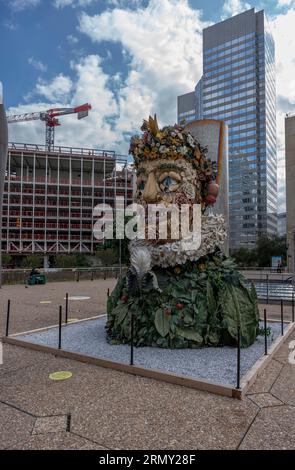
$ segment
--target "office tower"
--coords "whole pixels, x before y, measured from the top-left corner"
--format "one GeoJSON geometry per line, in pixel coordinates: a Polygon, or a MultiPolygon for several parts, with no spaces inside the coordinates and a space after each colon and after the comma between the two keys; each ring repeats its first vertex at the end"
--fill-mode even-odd
{"type": "Polygon", "coordinates": [[[192,121],[196,119],[196,101],[195,92],[191,92],[177,97],[177,108],[178,122],[180,123],[185,122],[187,123],[192,121]]]}
{"type": "Polygon", "coordinates": [[[195,94],[196,112],[196,119],[203,119],[203,78],[201,78],[197,84],[195,88],[195,94]]]}
{"type": "Polygon", "coordinates": [[[275,85],[275,50],[274,43],[264,11],[255,12],[253,8],[245,12],[203,30],[203,76],[197,87],[202,88],[202,100],[201,115],[196,109],[196,118],[225,120],[229,127],[229,203],[230,225],[230,248],[234,250],[242,246],[249,248],[254,247],[258,238],[265,235],[271,236],[277,233],[277,169],[276,146],[276,108],[275,85]]]}
{"type": "Polygon", "coordinates": [[[287,233],[288,255],[288,268],[289,272],[295,272],[295,200],[294,196],[295,180],[295,114],[293,115],[287,115],[285,119],[285,141],[286,163],[286,201],[287,223],[287,228],[286,226],[287,233]]]}

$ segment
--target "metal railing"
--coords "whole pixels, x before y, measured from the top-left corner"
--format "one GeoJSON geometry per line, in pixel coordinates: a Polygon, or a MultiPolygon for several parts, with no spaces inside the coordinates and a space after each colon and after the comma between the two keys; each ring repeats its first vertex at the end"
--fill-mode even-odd
{"type": "Polygon", "coordinates": [[[8,145],[8,150],[15,150],[35,152],[50,153],[63,154],[89,156],[101,157],[105,158],[114,159],[117,157],[122,158],[122,156],[117,155],[115,151],[106,150],[102,149],[92,149],[75,147],[53,146],[49,152],[48,149],[45,145],[41,144],[34,144],[20,143],[10,142],[8,145]]]}

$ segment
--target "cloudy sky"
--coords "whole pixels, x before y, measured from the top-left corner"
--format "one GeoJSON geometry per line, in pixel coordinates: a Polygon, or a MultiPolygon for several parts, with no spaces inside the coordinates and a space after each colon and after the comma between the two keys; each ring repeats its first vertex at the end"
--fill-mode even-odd
{"type": "MultiPolygon", "coordinates": [[[[202,74],[202,28],[252,7],[251,1],[233,0],[0,0],[0,41],[1,59],[0,78],[4,85],[6,106],[9,114],[45,110],[52,107],[71,106],[89,102],[93,107],[88,119],[79,122],[73,115],[62,118],[62,126],[56,130],[55,144],[113,149],[126,154],[129,137],[138,129],[143,118],[150,113],[157,113],[161,124],[175,123],[176,117],[176,96],[192,90],[202,74]]],[[[255,4],[256,10],[265,9],[270,21],[276,43],[277,71],[279,175],[280,208],[284,208],[284,116],[286,112],[295,112],[295,0],[258,0],[255,4]]],[[[44,143],[44,125],[36,121],[9,126],[10,141],[44,143]]]]}

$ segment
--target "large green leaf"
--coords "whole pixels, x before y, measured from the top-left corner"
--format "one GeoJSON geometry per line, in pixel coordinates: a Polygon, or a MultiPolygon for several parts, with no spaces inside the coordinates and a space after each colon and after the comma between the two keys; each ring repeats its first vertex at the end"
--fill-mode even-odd
{"type": "Polygon", "coordinates": [[[188,340],[189,340],[199,343],[197,344],[202,344],[203,340],[202,336],[196,331],[191,329],[192,328],[177,328],[176,332],[178,333],[176,334],[188,340]]]}
{"type": "Polygon", "coordinates": [[[211,317],[215,316],[216,308],[216,302],[214,296],[213,288],[212,286],[212,282],[209,278],[207,281],[207,293],[206,291],[207,300],[208,312],[210,316],[211,317]]]}
{"type": "Polygon", "coordinates": [[[124,304],[119,304],[113,311],[112,313],[115,317],[115,328],[117,328],[124,320],[128,312],[128,305],[124,304]]]}
{"type": "Polygon", "coordinates": [[[227,331],[234,340],[237,341],[237,329],[239,325],[241,329],[241,343],[242,347],[247,347],[253,343],[256,337],[256,332],[258,317],[256,304],[246,288],[241,284],[238,285],[226,284],[221,294],[221,305],[223,313],[224,325],[227,324],[227,331]]]}
{"type": "Polygon", "coordinates": [[[155,314],[155,326],[159,334],[163,337],[164,337],[168,334],[170,327],[170,317],[166,315],[165,314],[163,309],[157,309],[157,310],[155,314]]]}

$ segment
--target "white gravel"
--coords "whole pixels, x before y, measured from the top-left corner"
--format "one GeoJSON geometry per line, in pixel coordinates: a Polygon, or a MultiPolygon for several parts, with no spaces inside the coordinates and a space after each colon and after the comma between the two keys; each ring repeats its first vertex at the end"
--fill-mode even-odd
{"type": "MultiPolygon", "coordinates": [[[[192,349],[181,349],[173,350],[160,348],[144,347],[134,348],[134,364],[154,369],[163,370],[196,378],[200,378],[224,384],[235,385],[236,381],[237,349],[225,346],[227,347],[192,349]]],[[[62,348],[66,350],[85,354],[90,356],[104,358],[128,364],[130,360],[130,345],[111,345],[107,343],[105,330],[106,316],[100,318],[82,322],[69,324],[62,327],[62,348]]],[[[260,336],[250,348],[241,349],[241,376],[243,376],[264,353],[264,337],[260,336]]],[[[58,347],[58,327],[45,331],[27,334],[18,336],[19,339],[53,347],[58,347]]],[[[269,345],[280,335],[280,323],[274,323],[268,322],[272,332],[268,341],[269,345]]]]}

